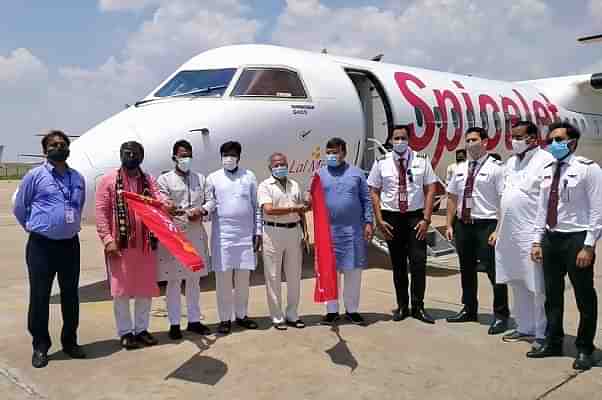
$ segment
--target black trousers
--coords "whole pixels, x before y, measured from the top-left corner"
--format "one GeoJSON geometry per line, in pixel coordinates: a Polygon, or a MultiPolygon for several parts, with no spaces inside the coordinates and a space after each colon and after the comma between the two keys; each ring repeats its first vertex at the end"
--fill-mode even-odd
{"type": "Polygon", "coordinates": [[[409,283],[408,274],[408,258],[410,267],[411,283],[410,290],[412,308],[422,308],[424,304],[424,299],[426,287],[426,260],[427,256],[426,241],[417,239],[414,227],[424,218],[422,210],[404,213],[382,210],[383,219],[393,227],[393,239],[387,242],[393,268],[393,278],[398,306],[403,309],[409,306],[408,287],[409,283]]]}
{"type": "Polygon", "coordinates": [[[77,330],[79,322],[79,300],[78,291],[80,271],[80,245],[78,236],[67,240],[52,240],[38,234],[31,233],[26,248],[26,260],[29,274],[30,292],[30,298],[28,314],[28,328],[33,338],[33,349],[47,352],[51,346],[51,340],[48,328],[49,320],[49,304],[52,286],[55,276],[57,276],[60,291],[63,325],[61,341],[64,348],[77,344],[77,330]]]}
{"type": "Polygon", "coordinates": [[[477,263],[479,260],[485,268],[490,281],[493,287],[494,295],[493,310],[497,318],[508,318],[510,314],[508,302],[508,290],[506,284],[495,284],[495,249],[488,244],[488,237],[496,230],[497,220],[475,220],[474,223],[465,224],[458,218],[455,223],[455,240],[461,269],[462,301],[466,309],[470,312],[478,312],[478,300],[477,296],[478,290],[477,263]]]}
{"type": "Polygon", "coordinates": [[[587,268],[577,268],[576,259],[578,252],[582,249],[585,238],[587,232],[570,233],[548,232],[544,235],[542,243],[543,257],[543,267],[546,299],[545,306],[546,316],[548,321],[546,337],[549,343],[555,345],[561,345],[564,334],[563,325],[564,303],[565,277],[567,273],[573,288],[580,317],[576,341],[576,346],[581,352],[592,353],[594,349],[594,340],[597,323],[597,296],[594,284],[594,268],[591,266],[587,268]]]}

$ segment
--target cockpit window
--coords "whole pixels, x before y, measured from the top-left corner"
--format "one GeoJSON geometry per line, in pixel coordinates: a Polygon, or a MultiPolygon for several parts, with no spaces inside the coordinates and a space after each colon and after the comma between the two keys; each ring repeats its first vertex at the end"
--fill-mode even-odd
{"type": "Polygon", "coordinates": [[[236,71],[235,67],[226,69],[199,70],[193,71],[181,71],[177,74],[167,83],[154,94],[155,97],[189,96],[200,96],[221,97],[225,91],[236,71]]]}
{"type": "Polygon", "coordinates": [[[248,96],[268,97],[289,98],[308,98],[300,78],[296,72],[285,69],[273,68],[249,68],[244,70],[233,92],[233,96],[239,96],[243,97],[248,96]]]}

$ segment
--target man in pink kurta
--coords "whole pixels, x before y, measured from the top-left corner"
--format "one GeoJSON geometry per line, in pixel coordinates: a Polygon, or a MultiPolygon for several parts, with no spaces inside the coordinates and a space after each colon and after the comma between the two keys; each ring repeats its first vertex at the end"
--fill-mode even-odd
{"type": "Polygon", "coordinates": [[[158,342],[148,331],[152,297],[160,296],[156,276],[157,261],[152,239],[150,233],[132,211],[128,211],[124,198],[118,194],[123,190],[162,199],[155,181],[150,175],[143,173],[140,168],[144,155],[143,146],[136,142],[126,142],[121,147],[120,153],[122,164],[120,169],[111,171],[102,177],[98,185],[96,195],[96,221],[98,234],[105,248],[105,255],[111,291],[114,301],[114,311],[118,333],[123,348],[130,349],[136,348],[140,345],[154,345],[158,342]],[[134,318],[133,323],[130,311],[130,299],[134,299],[134,318]]]}

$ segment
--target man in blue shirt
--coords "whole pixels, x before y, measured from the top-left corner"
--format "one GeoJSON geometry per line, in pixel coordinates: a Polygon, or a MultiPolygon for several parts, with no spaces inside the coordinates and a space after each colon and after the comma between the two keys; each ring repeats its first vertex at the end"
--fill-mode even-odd
{"type": "Polygon", "coordinates": [[[61,294],[61,306],[63,321],[61,340],[64,352],[72,358],[85,358],[85,354],[77,343],[77,331],[79,320],[79,303],[78,292],[80,269],[80,247],[78,235],[80,230],[81,214],[85,200],[85,183],[83,177],[76,171],[68,167],[66,160],[69,154],[69,138],[62,131],[51,131],[42,138],[43,151],[47,158],[47,162],[29,172],[22,180],[15,199],[14,214],[21,225],[29,234],[26,250],[26,260],[29,272],[30,296],[28,315],[28,328],[33,338],[33,348],[32,365],[36,368],[46,367],[48,360],[47,353],[52,344],[48,329],[50,296],[55,275],[57,276],[61,294]]]}
{"type": "MultiPolygon", "coordinates": [[[[367,246],[373,235],[373,209],[369,189],[363,171],[345,162],[346,152],[346,144],[341,138],[331,138],[326,145],[326,158],[327,166],[320,169],[318,173],[322,183],[329,213],[332,237],[336,261],[336,267],[340,274],[344,276],[344,288],[342,293],[347,319],[354,324],[363,325],[365,319],[358,313],[360,294],[362,269],[367,266],[367,246]]],[[[327,325],[335,324],[339,317],[339,302],[335,300],[327,303],[327,313],[320,322],[327,325]]]]}

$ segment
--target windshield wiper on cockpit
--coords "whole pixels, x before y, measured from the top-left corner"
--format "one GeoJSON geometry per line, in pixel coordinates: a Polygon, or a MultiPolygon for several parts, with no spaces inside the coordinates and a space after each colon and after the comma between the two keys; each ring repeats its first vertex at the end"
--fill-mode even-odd
{"type": "Polygon", "coordinates": [[[136,107],[140,105],[158,100],[170,98],[179,97],[193,96],[197,94],[204,93],[208,93],[215,90],[227,88],[228,85],[219,85],[213,86],[197,89],[187,92],[174,94],[172,95],[144,100],[139,101],[134,104],[136,107]]]}

